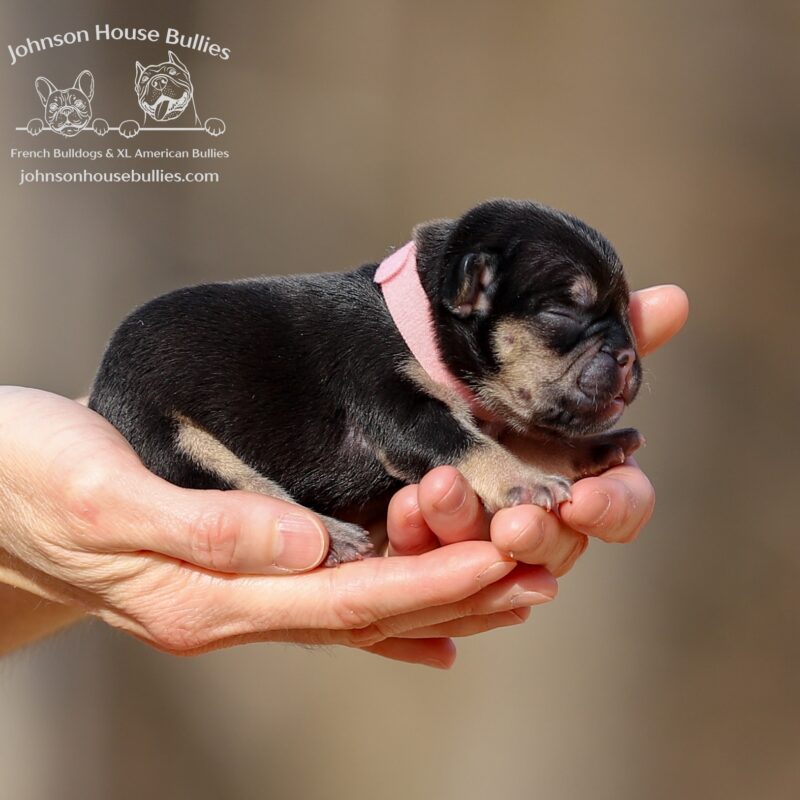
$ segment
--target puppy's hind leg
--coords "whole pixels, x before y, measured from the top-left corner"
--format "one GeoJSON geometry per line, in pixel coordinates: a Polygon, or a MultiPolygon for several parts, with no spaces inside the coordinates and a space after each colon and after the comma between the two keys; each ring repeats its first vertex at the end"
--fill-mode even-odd
{"type": "MultiPolygon", "coordinates": [[[[207,472],[217,475],[227,486],[266,495],[289,502],[296,502],[283,487],[246,464],[213,435],[183,415],[175,415],[177,424],[176,443],[178,450],[207,472]]],[[[375,550],[369,532],[360,526],[319,514],[329,534],[330,546],[325,563],[327,567],[375,555],[375,550]]]]}

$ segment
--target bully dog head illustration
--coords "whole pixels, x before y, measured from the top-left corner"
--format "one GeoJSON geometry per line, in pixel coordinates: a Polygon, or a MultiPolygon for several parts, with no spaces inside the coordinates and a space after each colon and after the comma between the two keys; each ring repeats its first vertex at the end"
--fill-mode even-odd
{"type": "Polygon", "coordinates": [[[221,119],[211,118],[202,123],[197,113],[194,96],[194,88],[189,71],[173,51],[168,51],[168,61],[147,66],[136,61],[134,87],[139,105],[145,114],[142,126],[134,120],[127,120],[121,124],[119,130],[122,135],[128,138],[135,136],[142,127],[158,127],[177,120],[189,109],[194,118],[193,125],[197,128],[204,128],[210,135],[217,136],[224,132],[225,124],[221,119]]]}
{"type": "Polygon", "coordinates": [[[47,129],[67,137],[75,136],[88,127],[100,136],[105,135],[109,129],[108,123],[103,119],[97,118],[90,124],[92,117],[91,101],[94,95],[94,78],[90,70],[83,70],[77,77],[71,88],[60,90],[46,77],[39,76],[35,82],[35,87],[44,108],[44,120],[37,118],[30,120],[27,126],[27,131],[34,136],[47,129]]]}

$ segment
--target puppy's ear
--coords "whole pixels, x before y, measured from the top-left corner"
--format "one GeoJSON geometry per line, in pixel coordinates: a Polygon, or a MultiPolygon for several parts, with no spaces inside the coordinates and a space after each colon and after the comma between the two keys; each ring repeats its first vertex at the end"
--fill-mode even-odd
{"type": "Polygon", "coordinates": [[[94,93],[94,79],[92,73],[88,70],[83,70],[77,77],[72,87],[80,91],[91,101],[94,93]]]}
{"type": "Polygon", "coordinates": [[[57,87],[50,81],[46,78],[41,76],[36,78],[35,83],[35,87],[43,106],[46,106],[49,98],[53,92],[57,91],[57,87]]]}
{"type": "Polygon", "coordinates": [[[456,225],[456,221],[449,219],[435,219],[416,225],[411,232],[418,251],[423,251],[433,258],[438,258],[442,256],[448,240],[456,225]]]}
{"type": "Polygon", "coordinates": [[[135,78],[135,88],[137,88],[143,73],[145,69],[143,65],[137,61],[135,67],[136,71],[135,78]]]}
{"type": "Polygon", "coordinates": [[[491,309],[491,292],[497,269],[497,257],[487,252],[473,252],[464,256],[447,276],[443,288],[442,300],[445,307],[453,314],[461,319],[476,315],[486,315],[491,309]]]}
{"type": "Polygon", "coordinates": [[[174,53],[171,49],[168,53],[168,58],[169,62],[181,68],[184,72],[188,72],[188,70],[178,57],[174,53]]]}

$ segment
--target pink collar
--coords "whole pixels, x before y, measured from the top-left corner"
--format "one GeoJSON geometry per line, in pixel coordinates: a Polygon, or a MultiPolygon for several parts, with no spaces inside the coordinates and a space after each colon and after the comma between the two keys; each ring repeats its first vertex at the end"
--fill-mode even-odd
{"type": "Polygon", "coordinates": [[[474,415],[483,417],[482,407],[474,393],[448,369],[443,361],[437,344],[433,318],[429,300],[421,283],[417,269],[415,243],[411,241],[386,258],[380,265],[373,280],[380,285],[388,308],[395,324],[413,355],[425,371],[435,382],[453,390],[468,403],[474,415]]]}

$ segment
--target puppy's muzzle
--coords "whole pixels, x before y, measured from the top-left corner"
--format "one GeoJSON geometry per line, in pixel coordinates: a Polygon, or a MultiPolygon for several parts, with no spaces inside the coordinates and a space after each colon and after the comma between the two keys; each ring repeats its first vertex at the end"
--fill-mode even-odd
{"type": "Polygon", "coordinates": [[[66,106],[59,110],[49,123],[50,127],[54,130],[69,135],[79,132],[85,125],[89,117],[88,113],[83,113],[74,107],[66,106]]]}
{"type": "Polygon", "coordinates": [[[577,379],[577,387],[594,408],[599,408],[617,399],[622,400],[626,404],[630,403],[638,390],[639,374],[636,352],[630,347],[615,349],[604,345],[584,367],[577,379]]]}

